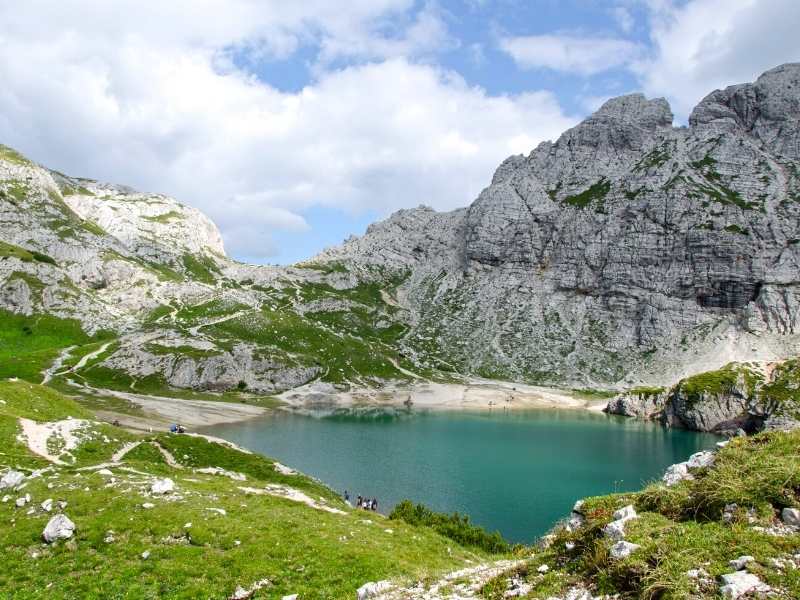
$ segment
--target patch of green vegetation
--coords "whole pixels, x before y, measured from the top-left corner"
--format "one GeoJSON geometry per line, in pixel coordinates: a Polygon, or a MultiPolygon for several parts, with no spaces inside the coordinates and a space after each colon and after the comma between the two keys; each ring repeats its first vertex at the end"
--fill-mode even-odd
{"type": "Polygon", "coordinates": [[[194,280],[209,284],[214,284],[219,276],[220,272],[218,267],[212,258],[203,254],[194,255],[188,254],[184,254],[181,260],[186,273],[194,280]]]}
{"type": "Polygon", "coordinates": [[[34,164],[21,154],[15,150],[7,146],[0,144],[0,159],[11,163],[23,166],[31,166],[34,164]]]}
{"type": "Polygon", "coordinates": [[[28,194],[28,188],[25,182],[18,180],[7,180],[3,183],[5,189],[0,189],[0,198],[4,199],[18,207],[25,202],[28,194]]]}
{"type": "Polygon", "coordinates": [[[571,391],[577,398],[588,400],[601,400],[613,398],[619,393],[611,390],[606,390],[583,388],[573,388],[571,391]]]}
{"type": "Polygon", "coordinates": [[[657,387],[639,386],[628,390],[628,394],[643,397],[647,397],[656,396],[663,393],[666,389],[663,387],[657,387]]]}
{"type": "Polygon", "coordinates": [[[182,220],[182,215],[178,212],[173,210],[159,215],[153,216],[144,216],[142,217],[144,220],[161,224],[168,224],[174,220],[182,220]]]}
{"type": "Polygon", "coordinates": [[[172,313],[173,307],[169,305],[159,305],[148,313],[144,318],[143,322],[147,324],[154,323],[172,313]]]}
{"type": "Polygon", "coordinates": [[[84,332],[79,321],[72,319],[63,319],[45,314],[21,315],[0,309],[0,378],[16,377],[37,383],[41,381],[43,371],[51,364],[61,349],[73,345],[78,345],[109,338],[113,335],[106,331],[91,337],[84,332]]]}
{"type": "Polygon", "coordinates": [[[176,313],[176,319],[185,323],[193,323],[207,319],[211,319],[228,315],[232,315],[238,312],[249,309],[250,307],[241,303],[221,298],[214,299],[197,305],[185,306],[176,313]]]}
{"type": "Polygon", "coordinates": [[[414,504],[409,500],[403,500],[393,510],[389,516],[390,520],[401,520],[412,525],[428,527],[462,545],[477,548],[492,554],[507,553],[511,551],[511,545],[497,532],[489,533],[482,528],[471,523],[469,517],[456,512],[450,515],[434,512],[422,504],[414,504]]]}
{"type": "Polygon", "coordinates": [[[602,177],[600,180],[581,193],[574,195],[567,196],[564,200],[565,203],[581,209],[584,208],[594,201],[601,204],[611,189],[611,182],[602,177]]]}
{"type": "Polygon", "coordinates": [[[734,224],[730,224],[725,227],[725,231],[741,235],[748,236],[750,232],[745,228],[743,228],[738,225],[734,224]]]}
{"type": "Polygon", "coordinates": [[[293,266],[296,268],[313,270],[318,271],[324,274],[341,273],[347,273],[349,272],[345,264],[339,261],[332,261],[323,263],[313,262],[305,262],[297,263],[293,266]]]}
{"type": "Polygon", "coordinates": [[[800,359],[790,359],[775,367],[771,380],[760,388],[759,392],[761,402],[770,413],[784,411],[793,416],[800,418],[800,359]]]}
{"type": "Polygon", "coordinates": [[[645,187],[641,187],[632,191],[627,189],[624,193],[625,197],[630,201],[634,200],[642,193],[647,190],[645,187]]]}
{"type": "Polygon", "coordinates": [[[201,349],[186,345],[172,346],[165,346],[155,343],[149,343],[144,346],[144,349],[154,355],[165,355],[189,358],[196,360],[200,360],[222,354],[221,350],[211,349],[201,349]]]}
{"type": "MultiPolygon", "coordinates": [[[[589,586],[594,594],[618,594],[624,598],[675,600],[718,597],[718,586],[714,581],[722,574],[731,572],[729,561],[743,555],[751,555],[756,559],[746,567],[768,584],[782,588],[787,597],[800,597],[800,579],[791,572],[776,568],[771,560],[795,553],[800,541],[800,533],[777,537],[757,528],[772,524],[782,508],[800,506],[796,491],[800,485],[800,432],[768,432],[751,438],[736,438],[718,453],[713,467],[693,471],[694,478],[669,487],[659,481],[641,492],[586,498],[581,509],[586,522],[574,531],[558,528],[550,545],[531,560],[521,571],[533,588],[528,598],[544,598],[577,584],[589,586]],[[610,555],[611,540],[603,534],[603,529],[613,518],[614,511],[628,504],[635,505],[638,517],[625,523],[625,540],[640,546],[628,558],[613,560],[610,555]],[[698,579],[689,576],[689,570],[704,568],[712,582],[709,588],[700,588],[698,579]],[[725,506],[735,503],[739,508],[731,523],[724,522],[722,516],[725,506]],[[750,508],[756,509],[756,523],[749,523],[747,513],[750,508]],[[543,578],[536,568],[543,563],[549,567],[548,574],[543,578]]],[[[500,598],[497,582],[493,582],[484,589],[484,598],[500,598]]]]}
{"type": "Polygon", "coordinates": [[[23,248],[6,242],[0,241],[0,259],[8,257],[12,257],[17,258],[25,262],[30,262],[35,261],[52,264],[56,264],[54,259],[47,255],[34,250],[27,250],[23,248]]]}
{"type": "Polygon", "coordinates": [[[721,395],[729,393],[736,389],[743,389],[745,393],[751,396],[755,393],[756,387],[762,380],[761,376],[743,364],[737,363],[730,363],[719,370],[706,372],[684,379],[678,385],[679,390],[685,394],[690,405],[702,399],[704,394],[721,395]]]}
{"type": "Polygon", "coordinates": [[[632,171],[637,172],[644,171],[664,165],[671,157],[670,151],[666,144],[660,146],[653,149],[645,155],[639,161],[634,167],[632,171]]]}
{"type": "Polygon", "coordinates": [[[0,398],[5,402],[0,405],[0,414],[17,418],[25,418],[41,422],[62,420],[69,417],[76,418],[91,418],[91,413],[71,399],[48,387],[24,381],[0,381],[0,398]]]}
{"type": "Polygon", "coordinates": [[[226,338],[252,342],[266,349],[274,348],[290,356],[301,364],[319,368],[323,380],[335,382],[342,382],[367,377],[386,379],[406,379],[405,375],[391,363],[399,358],[394,348],[382,346],[346,333],[340,334],[322,327],[316,322],[289,311],[277,311],[265,310],[261,312],[255,312],[203,328],[204,332],[220,342],[226,338]]]}

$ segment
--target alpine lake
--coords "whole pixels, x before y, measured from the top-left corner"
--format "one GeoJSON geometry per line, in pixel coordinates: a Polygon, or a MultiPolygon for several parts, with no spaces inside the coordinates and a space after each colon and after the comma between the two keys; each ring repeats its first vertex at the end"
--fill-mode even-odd
{"type": "Polygon", "coordinates": [[[208,428],[204,431],[264,454],[316,478],[341,493],[347,490],[353,502],[357,495],[379,499],[378,511],[388,514],[395,504],[406,498],[441,512],[468,514],[472,521],[515,542],[532,543],[561,519],[567,517],[575,501],[584,497],[638,489],[661,476],[668,465],[686,460],[693,452],[713,447],[720,438],[710,434],[664,428],[657,424],[581,410],[553,409],[469,412],[380,409],[343,409],[304,413],[276,411],[264,418],[208,428]]]}

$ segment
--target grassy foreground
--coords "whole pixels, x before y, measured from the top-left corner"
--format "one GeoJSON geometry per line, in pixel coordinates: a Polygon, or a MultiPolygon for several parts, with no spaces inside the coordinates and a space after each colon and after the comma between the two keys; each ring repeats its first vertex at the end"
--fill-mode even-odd
{"type": "Polygon", "coordinates": [[[0,504],[0,547],[4,552],[0,574],[0,598],[228,598],[240,586],[246,589],[266,578],[270,583],[252,597],[274,598],[297,593],[302,598],[354,598],[356,589],[366,582],[387,579],[414,581],[485,561],[489,556],[479,549],[463,547],[429,529],[346,507],[334,492],[307,476],[282,474],[269,459],[196,437],[160,435],[139,437],[112,426],[95,423],[86,409],[51,389],[26,382],[0,382],[0,475],[10,466],[30,475],[32,469],[44,469],[39,476],[27,479],[24,489],[0,491],[10,499],[0,504]],[[57,434],[47,441],[47,448],[66,464],[56,465],[32,453],[20,438],[20,418],[52,423],[69,418],[87,420],[75,448],[67,449],[57,434]],[[67,502],[63,511],[76,525],[74,537],[46,545],[41,534],[49,519],[60,511],[57,502],[67,502]],[[305,494],[318,507],[264,493],[269,484],[305,494]],[[150,493],[151,482],[164,476],[173,480],[176,490],[163,496],[150,493]],[[137,441],[143,441],[119,462],[100,470],[120,448],[137,441]],[[205,467],[219,467],[239,477],[198,472],[205,467]],[[40,504],[50,498],[56,505],[49,513],[40,504]],[[19,508],[15,501],[29,493],[31,501],[19,508]],[[176,462],[170,467],[162,449],[176,462]]]}

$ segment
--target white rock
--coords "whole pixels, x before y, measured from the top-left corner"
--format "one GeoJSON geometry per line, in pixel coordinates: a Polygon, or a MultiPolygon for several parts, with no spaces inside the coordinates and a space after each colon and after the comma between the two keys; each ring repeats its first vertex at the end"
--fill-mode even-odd
{"type": "Polygon", "coordinates": [[[769,591],[770,587],[765,584],[755,575],[742,571],[723,575],[721,576],[722,584],[720,592],[724,598],[734,600],[739,598],[745,594],[756,591],[763,592],[769,591]]]}
{"type": "Polygon", "coordinates": [[[356,593],[357,600],[365,600],[376,597],[383,592],[387,591],[392,587],[389,581],[384,580],[384,581],[366,583],[359,588],[356,593]]]}
{"type": "Polygon", "coordinates": [[[0,490],[5,489],[15,489],[21,485],[25,480],[25,475],[19,471],[9,470],[0,479],[0,490]]]}
{"type": "Polygon", "coordinates": [[[4,495],[2,498],[2,503],[6,503],[10,501],[11,500],[11,496],[7,495],[4,495]]]}
{"type": "Polygon", "coordinates": [[[227,514],[226,510],[221,508],[206,508],[206,510],[220,514],[222,516],[226,516],[227,514]]]}
{"type": "Polygon", "coordinates": [[[25,506],[28,502],[28,498],[24,496],[22,497],[17,498],[15,502],[16,506],[20,508],[25,506]]]}
{"type": "Polygon", "coordinates": [[[287,595],[282,597],[282,600],[297,600],[298,598],[298,594],[293,594],[291,595],[287,595]]]}
{"type": "Polygon", "coordinates": [[[721,441],[716,443],[716,447],[721,448],[723,448],[727,446],[730,442],[729,440],[724,440],[726,441],[721,441]]]}
{"type": "Polygon", "coordinates": [[[74,523],[64,514],[60,514],[52,517],[46,526],[43,532],[43,537],[46,543],[51,543],[59,539],[67,539],[71,538],[76,527],[74,523]]]}
{"type": "Polygon", "coordinates": [[[701,451],[691,455],[687,463],[687,468],[704,468],[711,467],[715,461],[715,454],[710,451],[701,451]]]}
{"type": "Polygon", "coordinates": [[[624,559],[641,547],[640,545],[631,543],[623,540],[620,540],[613,545],[610,549],[610,555],[612,559],[624,559]]]}
{"type": "Polygon", "coordinates": [[[572,509],[572,512],[581,513],[582,513],[582,508],[585,502],[583,499],[576,501],[572,509]]]}
{"type": "Polygon", "coordinates": [[[628,505],[614,512],[613,516],[614,520],[619,520],[626,521],[637,517],[637,513],[632,505],[628,505]]]}
{"type": "Polygon", "coordinates": [[[747,555],[743,555],[733,560],[729,561],[729,565],[732,569],[739,570],[744,569],[747,564],[755,560],[754,556],[747,555]]]}
{"type": "Polygon", "coordinates": [[[613,540],[620,540],[624,538],[624,533],[625,521],[617,520],[610,523],[603,528],[603,532],[605,536],[613,540]]]}
{"type": "Polygon", "coordinates": [[[150,489],[151,493],[158,495],[162,495],[170,493],[174,491],[175,485],[173,481],[167,477],[163,479],[158,479],[152,482],[150,489]]]}
{"type": "Polygon", "coordinates": [[[688,472],[688,463],[684,462],[672,465],[668,468],[662,478],[662,480],[667,486],[671,486],[685,480],[691,480],[695,478],[688,472]]]}
{"type": "Polygon", "coordinates": [[[567,592],[568,593],[564,596],[564,600],[592,600],[592,596],[590,592],[584,588],[581,587],[577,588],[573,588],[567,592]]]}
{"type": "Polygon", "coordinates": [[[143,560],[147,560],[148,559],[150,555],[150,551],[148,550],[146,551],[144,551],[141,555],[141,557],[143,560]]]}
{"type": "Polygon", "coordinates": [[[42,502],[40,506],[45,512],[51,512],[51,511],[53,507],[53,499],[49,498],[42,502]]]}
{"type": "Polygon", "coordinates": [[[800,527],[800,510],[793,508],[783,508],[781,515],[782,519],[785,524],[794,527],[800,527]]]}
{"type": "Polygon", "coordinates": [[[142,504],[142,508],[147,509],[151,509],[155,507],[154,503],[146,502],[142,504]]]}
{"type": "Polygon", "coordinates": [[[545,564],[541,565],[537,568],[537,570],[538,572],[543,574],[548,572],[549,570],[549,566],[545,564]]]}
{"type": "Polygon", "coordinates": [[[113,472],[106,468],[104,468],[97,471],[98,474],[104,476],[113,476],[113,472]]]}

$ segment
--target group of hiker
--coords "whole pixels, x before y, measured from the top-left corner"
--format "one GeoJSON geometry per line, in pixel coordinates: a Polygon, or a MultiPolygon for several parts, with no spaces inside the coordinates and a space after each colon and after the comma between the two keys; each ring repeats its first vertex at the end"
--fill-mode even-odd
{"type": "Polygon", "coordinates": [[[171,424],[170,429],[169,428],[170,433],[177,433],[181,434],[186,432],[185,428],[180,424],[171,424]]]}
{"type": "MultiPolygon", "coordinates": [[[[378,508],[378,502],[376,498],[369,499],[369,498],[358,495],[356,501],[355,508],[367,510],[377,512],[378,508]]],[[[343,494],[345,502],[350,503],[350,498],[349,494],[346,489],[343,494]]]]}

